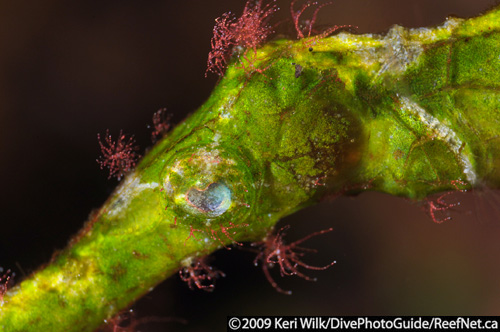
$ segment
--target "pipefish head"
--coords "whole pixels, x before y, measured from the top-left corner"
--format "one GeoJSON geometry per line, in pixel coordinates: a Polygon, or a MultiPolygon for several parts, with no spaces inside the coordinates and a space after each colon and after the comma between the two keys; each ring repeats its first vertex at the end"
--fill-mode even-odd
{"type": "MultiPolygon", "coordinates": [[[[359,142],[359,122],[346,105],[349,96],[334,67],[319,70],[311,61],[323,56],[325,63],[331,63],[330,55],[311,55],[307,48],[295,52],[288,43],[278,43],[278,51],[267,47],[234,62],[205,104],[157,144],[138,165],[135,174],[141,177],[135,181],[153,192],[149,198],[136,198],[140,202],[146,204],[154,227],[168,227],[182,230],[182,237],[166,229],[167,235],[187,245],[218,244],[223,246],[240,241],[254,241],[262,239],[279,219],[311,203],[329,188],[339,189],[353,171],[359,157],[355,152],[359,142]],[[302,70],[298,76],[296,69],[300,59],[302,70]],[[284,57],[280,50],[289,53],[290,57],[284,57]]],[[[137,211],[130,210],[131,215],[138,215],[137,211]]]]}

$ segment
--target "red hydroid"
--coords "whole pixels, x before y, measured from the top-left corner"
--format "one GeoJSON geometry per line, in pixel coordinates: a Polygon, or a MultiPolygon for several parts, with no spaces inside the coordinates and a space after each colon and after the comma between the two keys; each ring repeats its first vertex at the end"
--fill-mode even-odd
{"type": "Polygon", "coordinates": [[[262,0],[248,0],[241,16],[237,19],[229,12],[216,19],[216,23],[213,29],[213,36],[211,42],[211,50],[208,56],[206,76],[209,71],[222,77],[227,63],[235,47],[241,47],[247,50],[250,49],[256,50],[258,46],[265,42],[269,35],[273,33],[273,28],[268,23],[272,14],[278,10],[275,4],[275,0],[265,5],[262,0]]]}
{"type": "Polygon", "coordinates": [[[283,239],[285,232],[291,226],[285,226],[278,231],[275,235],[268,236],[265,242],[259,244],[264,248],[253,261],[256,266],[261,260],[263,271],[266,277],[271,284],[278,292],[289,295],[293,292],[286,291],[279,287],[272,277],[269,271],[269,267],[273,267],[275,264],[279,265],[281,276],[287,276],[296,275],[308,281],[314,281],[317,279],[310,277],[299,271],[299,266],[311,270],[326,270],[337,262],[334,261],[327,265],[320,267],[313,266],[306,264],[301,260],[306,252],[317,252],[317,250],[299,247],[301,243],[315,236],[330,232],[334,229],[331,228],[310,234],[303,238],[290,244],[285,244],[283,239]]]}
{"type": "Polygon", "coordinates": [[[215,282],[218,277],[225,277],[225,274],[221,271],[210,266],[206,263],[204,259],[196,259],[188,266],[184,267],[179,271],[179,275],[181,279],[187,283],[189,288],[194,289],[195,285],[198,289],[202,289],[206,291],[213,291],[215,286],[215,282]]]}
{"type": "Polygon", "coordinates": [[[109,170],[109,175],[108,179],[115,177],[119,180],[127,173],[136,166],[137,161],[141,156],[135,152],[139,149],[135,144],[135,140],[133,136],[127,138],[121,131],[117,140],[115,142],[107,129],[103,144],[102,140],[101,142],[100,134],[97,135],[102,154],[99,159],[95,160],[100,164],[101,169],[108,168],[109,170]]]}

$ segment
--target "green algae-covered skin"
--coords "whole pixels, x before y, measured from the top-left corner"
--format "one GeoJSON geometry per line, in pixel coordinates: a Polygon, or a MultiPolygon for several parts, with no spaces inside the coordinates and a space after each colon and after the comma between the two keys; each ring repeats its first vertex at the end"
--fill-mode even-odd
{"type": "Polygon", "coordinates": [[[385,35],[356,35],[341,33],[333,37],[275,41],[234,60],[206,103],[153,148],[126,178],[100,210],[95,213],[69,245],[49,263],[6,294],[0,307],[0,326],[3,331],[91,331],[197,257],[201,257],[234,242],[261,241],[279,219],[328,195],[367,189],[417,199],[438,191],[469,188],[481,184],[500,187],[500,97],[498,92],[500,73],[500,10],[494,10],[481,17],[467,20],[450,19],[438,28],[409,30],[396,26],[385,35]]]}

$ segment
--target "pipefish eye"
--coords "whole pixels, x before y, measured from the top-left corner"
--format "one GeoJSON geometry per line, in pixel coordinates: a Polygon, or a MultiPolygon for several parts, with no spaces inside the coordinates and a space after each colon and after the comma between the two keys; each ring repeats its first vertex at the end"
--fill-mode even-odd
{"type": "Polygon", "coordinates": [[[230,207],[231,203],[231,192],[227,186],[222,183],[211,183],[206,189],[202,190],[195,188],[189,189],[186,195],[186,200],[193,206],[203,212],[207,213],[211,213],[214,215],[219,215],[223,213],[230,207]]]}
{"type": "Polygon", "coordinates": [[[177,216],[186,219],[196,219],[202,222],[208,223],[215,218],[220,221],[230,221],[236,218],[243,218],[251,211],[255,198],[255,183],[246,163],[235,153],[220,148],[198,147],[193,147],[177,152],[175,156],[167,162],[163,173],[163,186],[165,197],[166,208],[174,210],[177,216]]]}

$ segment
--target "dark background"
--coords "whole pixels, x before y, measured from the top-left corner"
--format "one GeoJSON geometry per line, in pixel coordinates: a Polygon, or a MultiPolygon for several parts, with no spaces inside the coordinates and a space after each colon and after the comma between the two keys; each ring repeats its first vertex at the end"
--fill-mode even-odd
{"type": "MultiPolygon", "coordinates": [[[[116,135],[120,129],[134,134],[143,148],[150,145],[150,132],[147,128],[154,111],[165,106],[174,115],[173,122],[178,122],[204,102],[218,79],[214,76],[204,77],[214,19],[226,11],[241,12],[245,2],[234,0],[200,1],[79,1],[46,0],[42,1],[0,1],[0,266],[15,270],[19,280],[50,259],[53,251],[64,247],[70,237],[81,227],[91,210],[100,206],[116,185],[99,168],[95,160],[100,154],[95,134],[109,129],[116,135]]],[[[453,215],[453,220],[440,225],[434,224],[418,205],[403,199],[375,193],[366,193],[354,198],[345,197],[304,210],[283,220],[280,225],[292,224],[288,239],[293,240],[315,231],[333,226],[334,232],[307,242],[308,246],[319,249],[320,254],[307,257],[304,261],[321,266],[335,259],[338,264],[326,271],[309,273],[320,278],[314,283],[291,277],[277,280],[284,289],[293,289],[293,296],[280,295],[266,281],[260,269],[252,266],[253,254],[236,250],[218,252],[213,263],[228,275],[218,281],[215,293],[191,291],[176,277],[170,278],[133,306],[138,317],[172,317],[188,319],[188,326],[177,323],[149,324],[141,327],[141,331],[225,331],[226,315],[457,315],[497,315],[500,309],[500,214],[488,205],[499,197],[487,190],[448,198],[463,203],[453,215]]],[[[360,32],[382,32],[395,23],[413,27],[439,24],[451,13],[462,17],[476,15],[495,4],[494,0],[412,1],[380,0],[338,0],[321,11],[320,24],[354,24],[360,32]]],[[[289,17],[288,1],[279,1],[282,17],[289,17]]]]}

